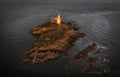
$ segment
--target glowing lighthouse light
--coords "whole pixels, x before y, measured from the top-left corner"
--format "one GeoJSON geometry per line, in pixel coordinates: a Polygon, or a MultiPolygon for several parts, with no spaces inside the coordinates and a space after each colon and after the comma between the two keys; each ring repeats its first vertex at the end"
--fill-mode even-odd
{"type": "Polygon", "coordinates": [[[60,14],[58,14],[57,19],[56,21],[58,22],[56,22],[59,26],[61,23],[61,18],[60,14]]]}
{"type": "Polygon", "coordinates": [[[59,25],[57,26],[61,26],[61,23],[62,19],[59,13],[57,17],[58,18],[51,18],[50,21],[51,23],[55,23],[59,25]]]}

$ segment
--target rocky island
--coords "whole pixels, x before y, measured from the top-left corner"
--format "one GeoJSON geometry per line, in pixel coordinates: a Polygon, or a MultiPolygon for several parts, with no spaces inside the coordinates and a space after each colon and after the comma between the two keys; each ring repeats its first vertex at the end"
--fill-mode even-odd
{"type": "Polygon", "coordinates": [[[60,15],[58,15],[57,18],[52,18],[51,17],[50,22],[48,22],[44,23],[34,28],[32,28],[30,32],[34,35],[38,36],[37,37],[37,38],[34,43],[33,47],[28,51],[25,53],[27,53],[27,57],[25,58],[23,62],[28,62],[35,63],[44,62],[48,60],[55,59],[61,56],[66,52],[69,47],[73,45],[73,44],[76,40],[77,39],[80,37],[84,37],[86,35],[83,33],[81,33],[77,31],[77,29],[74,24],[70,23],[62,22],[62,19],[60,15]]]}

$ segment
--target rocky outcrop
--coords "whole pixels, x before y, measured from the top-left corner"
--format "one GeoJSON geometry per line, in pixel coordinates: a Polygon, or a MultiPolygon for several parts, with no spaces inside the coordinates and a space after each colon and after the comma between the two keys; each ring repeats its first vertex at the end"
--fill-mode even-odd
{"type": "Polygon", "coordinates": [[[26,52],[27,54],[27,56],[23,62],[30,62],[35,63],[44,62],[48,60],[55,59],[61,56],[62,54],[63,56],[63,53],[67,51],[67,49],[78,39],[76,38],[83,37],[86,35],[83,33],[79,33],[72,24],[62,23],[61,26],[57,26],[56,24],[51,23],[47,24],[49,23],[46,23],[47,25],[44,24],[45,26],[42,25],[38,27],[36,27],[31,30],[32,34],[37,35],[38,37],[36,41],[34,43],[33,48],[26,52]]]}

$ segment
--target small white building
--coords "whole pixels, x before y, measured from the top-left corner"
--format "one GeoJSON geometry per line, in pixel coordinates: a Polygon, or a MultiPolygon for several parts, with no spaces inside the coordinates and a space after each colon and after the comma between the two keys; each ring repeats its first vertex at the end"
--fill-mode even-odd
{"type": "Polygon", "coordinates": [[[59,13],[57,17],[58,18],[51,18],[50,21],[51,23],[55,23],[59,25],[60,26],[62,19],[59,13]]]}

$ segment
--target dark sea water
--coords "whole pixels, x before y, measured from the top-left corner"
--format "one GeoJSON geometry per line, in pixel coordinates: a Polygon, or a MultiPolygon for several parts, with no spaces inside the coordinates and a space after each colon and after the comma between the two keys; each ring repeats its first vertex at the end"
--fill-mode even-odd
{"type": "Polygon", "coordinates": [[[82,64],[81,62],[73,62],[71,61],[73,56],[87,45],[92,42],[96,42],[100,45],[102,45],[105,50],[105,52],[100,56],[109,59],[109,63],[106,64],[109,68],[110,72],[108,73],[107,73],[107,77],[119,77],[120,75],[120,23],[120,3],[118,2],[81,2],[77,0],[76,1],[72,0],[67,2],[63,0],[59,1],[52,1],[48,0],[46,1],[40,1],[36,2],[32,1],[28,2],[16,2],[18,1],[12,2],[4,2],[4,1],[0,3],[0,62],[1,74],[6,75],[20,77],[30,77],[34,76],[38,77],[47,76],[53,76],[51,77],[58,76],[62,77],[65,76],[92,76],[92,74],[85,74],[81,72],[82,64]],[[20,64],[26,56],[25,51],[28,51],[32,46],[35,38],[29,31],[31,28],[36,26],[44,22],[50,21],[49,20],[49,18],[54,17],[58,14],[59,13],[61,14],[64,21],[69,22],[76,23],[79,28],[78,32],[82,32],[86,33],[86,37],[77,41],[73,47],[68,50],[69,52],[69,57],[56,59],[56,60],[49,61],[45,63],[35,64],[26,63],[24,64],[20,64]]]}

